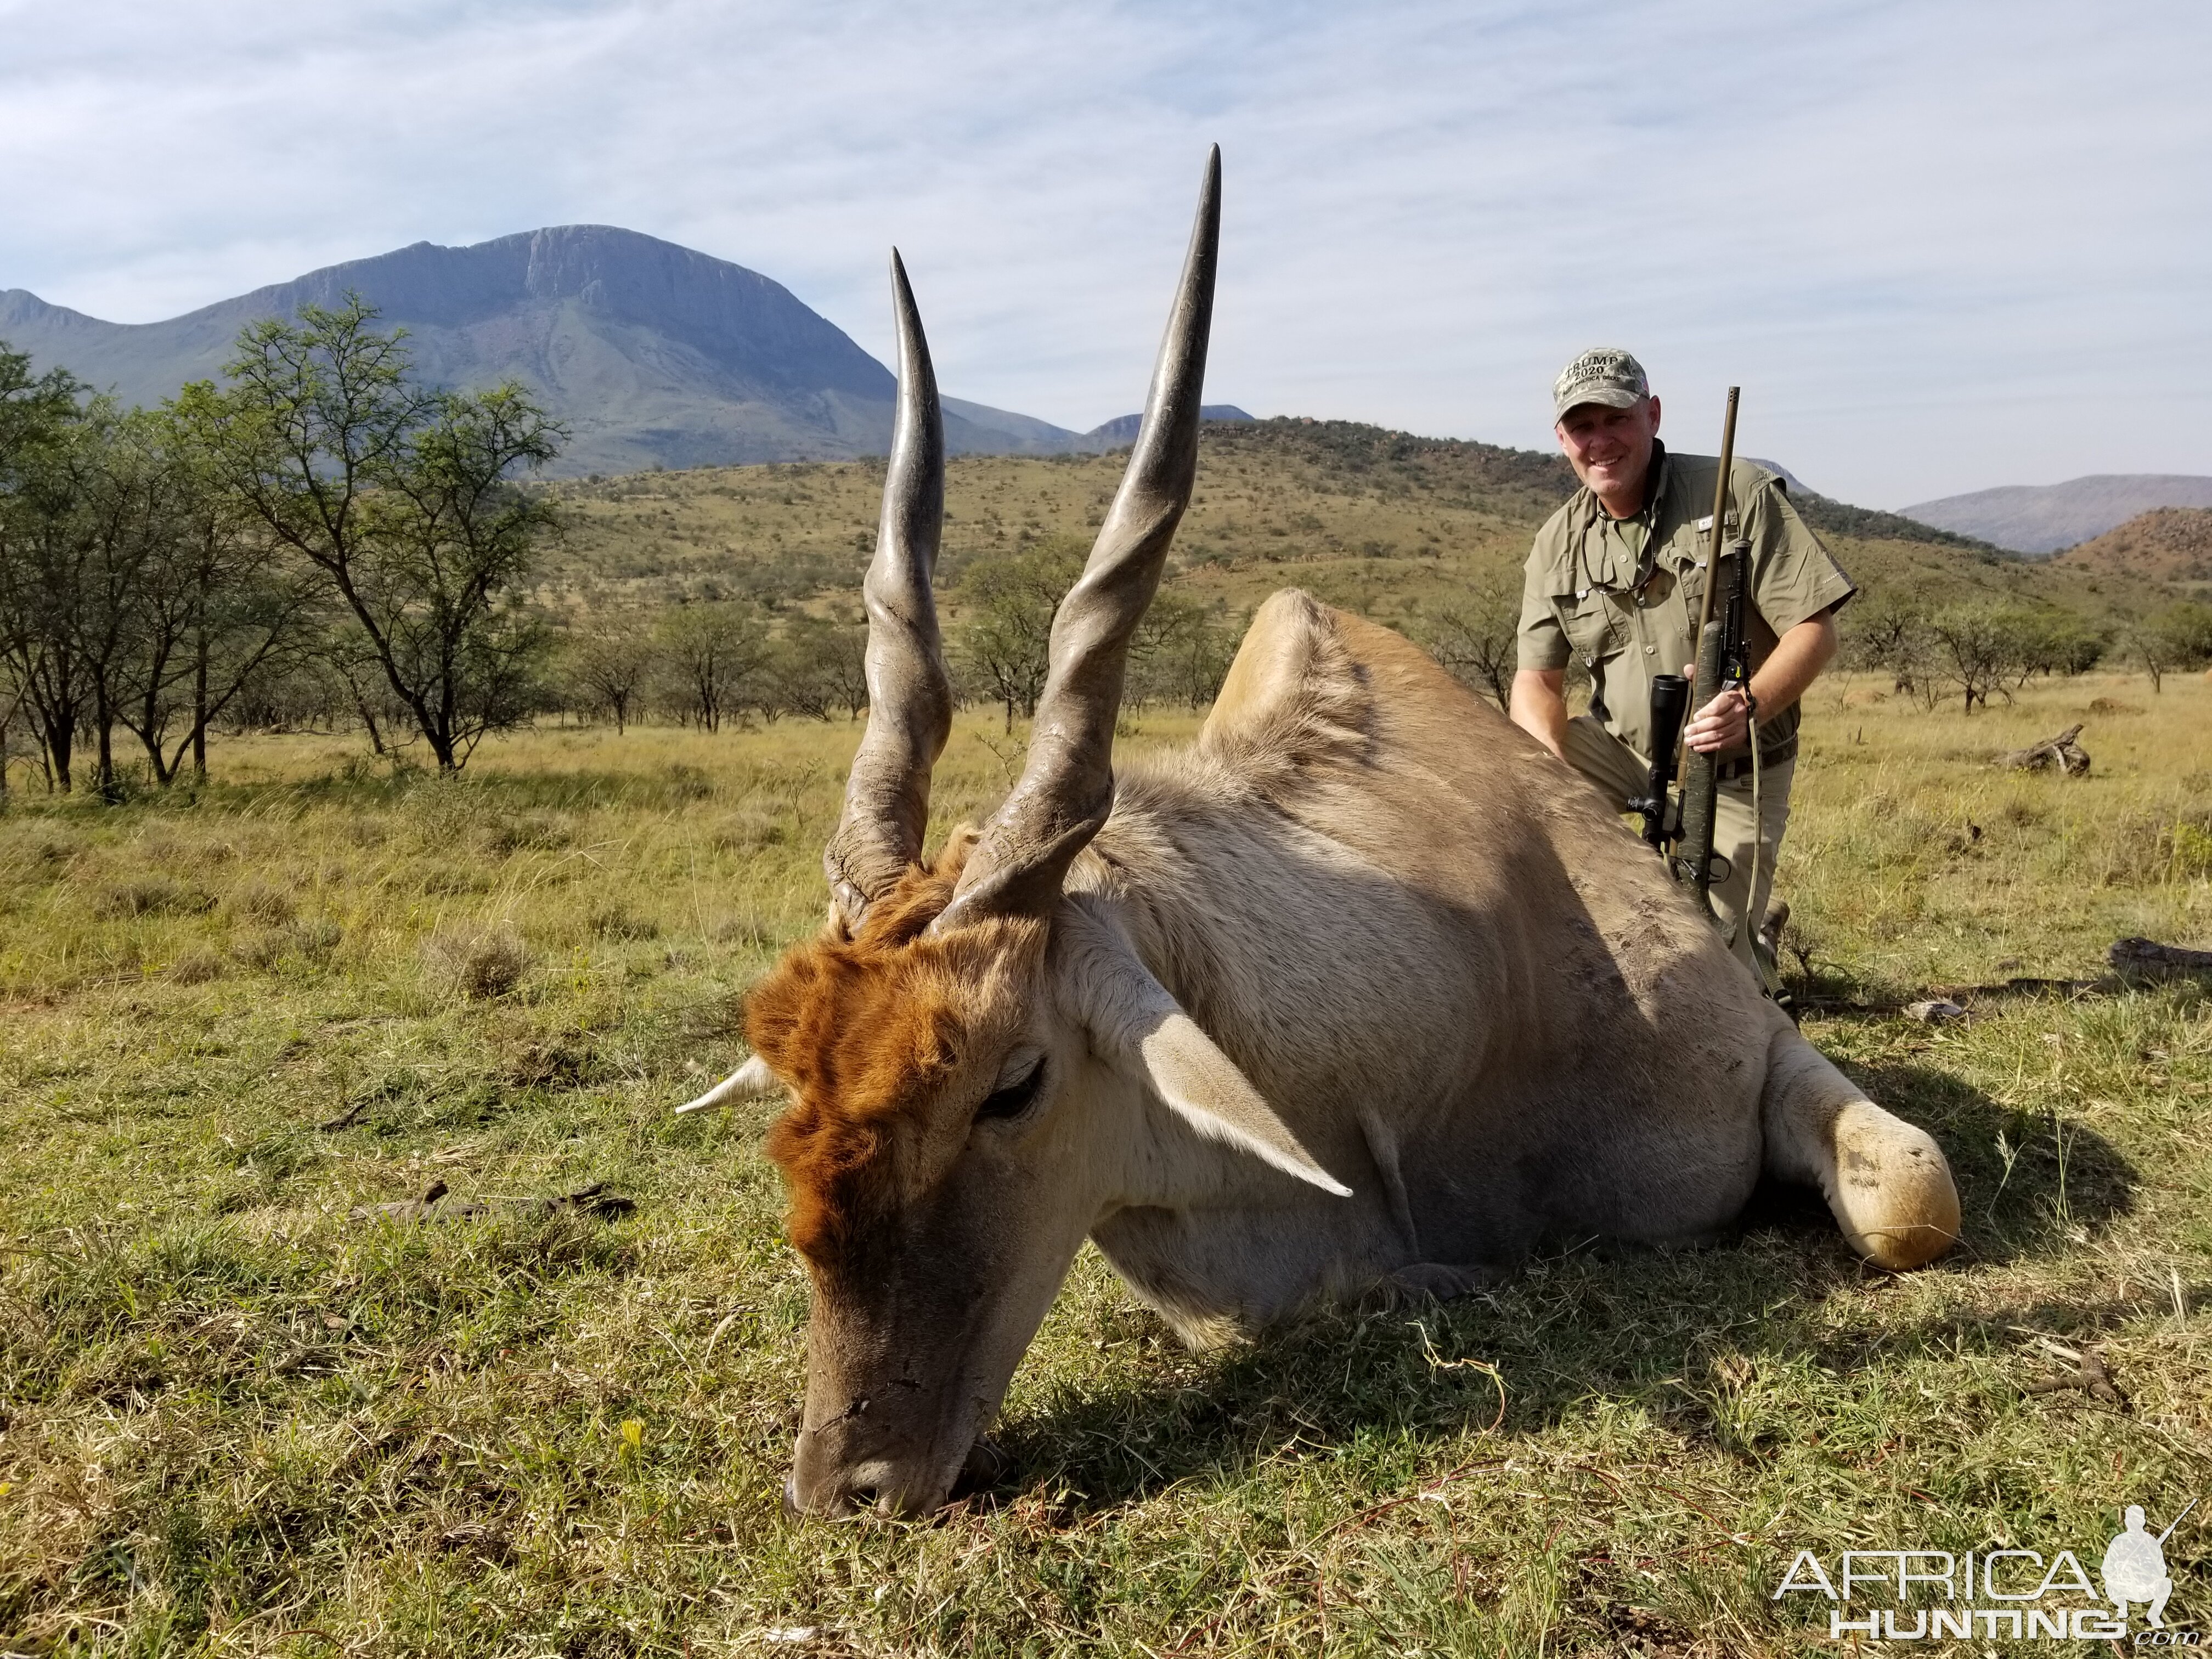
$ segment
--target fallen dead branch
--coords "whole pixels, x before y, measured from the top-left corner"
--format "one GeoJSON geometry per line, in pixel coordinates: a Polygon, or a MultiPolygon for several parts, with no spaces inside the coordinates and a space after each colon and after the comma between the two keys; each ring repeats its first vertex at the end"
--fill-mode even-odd
{"type": "Polygon", "coordinates": [[[380,1096],[369,1093],[353,1103],[337,1116],[319,1122],[314,1126],[319,1132],[334,1132],[352,1127],[360,1121],[362,1115],[380,1096]]]}
{"type": "Polygon", "coordinates": [[[2128,1402],[2117,1387],[2104,1360],[2094,1346],[2075,1352],[2045,1338],[2038,1337],[2036,1345],[2055,1357],[2070,1363],[2076,1368],[2071,1374],[2063,1373],[2021,1383],[2023,1393],[2040,1394],[2081,1389],[2104,1401],[2124,1409],[2128,1402]]]}
{"type": "Polygon", "coordinates": [[[2056,766],[2063,775],[2086,775],[2090,769],[2091,759],[2076,741],[2084,727],[2077,724],[2056,735],[2004,756],[1997,763],[2004,769],[2039,770],[2056,766]]]}
{"type": "Polygon", "coordinates": [[[546,1217],[570,1212],[611,1222],[635,1211],[636,1200],[608,1192],[603,1182],[568,1194],[539,1198],[445,1202],[450,1190],[443,1179],[434,1182],[418,1199],[352,1208],[348,1218],[356,1221],[384,1219],[411,1224],[438,1224],[485,1218],[500,1212],[546,1217]]]}
{"type": "Polygon", "coordinates": [[[2180,978],[2199,977],[2212,980],[2212,952],[2161,944],[2136,936],[2117,940],[2108,953],[2108,960],[2122,980],[2157,983],[2180,978]]]}
{"type": "Polygon", "coordinates": [[[1930,986],[1916,998],[1872,1000],[1843,998],[1799,997],[1794,1005],[1803,1012],[1904,1015],[1933,1024],[1971,1017],[1977,1001],[2027,996],[2087,997],[2109,995],[2142,986],[2198,978],[2212,984],[2212,951],[2166,945],[2136,936],[2116,940],[2107,953],[2113,972],[2096,978],[2066,979],[2017,975],[2001,982],[1930,986]]]}

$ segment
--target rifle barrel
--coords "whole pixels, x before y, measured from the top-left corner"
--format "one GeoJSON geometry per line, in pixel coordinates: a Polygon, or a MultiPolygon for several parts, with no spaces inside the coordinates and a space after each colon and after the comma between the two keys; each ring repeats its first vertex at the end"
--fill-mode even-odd
{"type": "Polygon", "coordinates": [[[2193,1499],[2177,1517],[2175,1522],[2159,1535],[2156,1540],[2160,1546],[2166,1540],[2201,1500],[2201,1497],[2193,1499]]]}
{"type": "MultiPolygon", "coordinates": [[[[1713,618],[1715,580],[1723,543],[1741,392],[1740,386],[1731,386],[1728,390],[1722,447],[1704,574],[1704,588],[1697,637],[1702,647],[1705,628],[1713,618]]],[[[1699,702],[1709,702],[1717,691],[1701,677],[1693,690],[1692,713],[1699,702]]],[[[1687,749],[1686,734],[1677,744],[1676,773],[1686,778],[1687,749]]]]}

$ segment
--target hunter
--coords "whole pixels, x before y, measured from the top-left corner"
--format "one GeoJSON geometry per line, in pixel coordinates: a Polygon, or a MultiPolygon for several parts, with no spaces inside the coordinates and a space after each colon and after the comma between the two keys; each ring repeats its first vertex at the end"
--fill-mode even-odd
{"type": "MultiPolygon", "coordinates": [[[[1660,441],[1661,406],[1639,362],[1626,350],[1597,348],[1571,362],[1553,386],[1555,434],[1582,486],[1540,529],[1527,563],[1510,710],[1514,720],[1592,781],[1618,811],[1644,792],[1650,763],[1650,685],[1657,673],[1694,675],[1697,630],[1718,459],[1671,453],[1660,441]],[[1564,673],[1571,658],[1583,663],[1593,684],[1588,713],[1569,716],[1564,673]]],[[[1732,689],[1710,699],[1693,684],[1687,744],[1721,759],[1714,846],[1729,866],[1711,893],[1733,951],[1771,989],[1774,941],[1767,903],[1784,829],[1798,748],[1799,700],[1837,652],[1836,613],[1856,587],[1798,516],[1778,474],[1741,459],[1732,465],[1723,544],[1741,538],[1752,544],[1746,631],[1753,671],[1747,696],[1732,689]],[[1754,822],[1750,729],[1759,740],[1759,807],[1754,822]]]]}

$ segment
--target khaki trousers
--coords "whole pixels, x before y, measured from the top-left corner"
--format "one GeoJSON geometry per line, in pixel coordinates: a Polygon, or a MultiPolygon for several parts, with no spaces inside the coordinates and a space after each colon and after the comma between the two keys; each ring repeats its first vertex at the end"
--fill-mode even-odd
{"type": "MultiPolygon", "coordinates": [[[[1788,820],[1790,795],[1796,757],[1761,769],[1759,823],[1755,831],[1749,775],[1721,783],[1717,794],[1714,850],[1730,862],[1729,878],[1712,885],[1711,896],[1734,952],[1765,984],[1770,981],[1753,947],[1758,924],[1765,914],[1779,849],[1788,820]],[[1755,890],[1753,884],[1754,841],[1757,846],[1755,890]]],[[[1565,758],[1598,787],[1616,811],[1626,811],[1628,800],[1644,794],[1649,775],[1648,765],[1598,721],[1585,714],[1568,721],[1565,758]]]]}

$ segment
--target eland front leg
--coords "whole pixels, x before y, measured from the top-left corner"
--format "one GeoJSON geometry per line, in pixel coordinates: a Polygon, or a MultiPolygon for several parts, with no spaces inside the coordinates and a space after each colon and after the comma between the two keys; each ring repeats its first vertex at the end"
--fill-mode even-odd
{"type": "Polygon", "coordinates": [[[1923,1266],[1946,1253],[1960,1236],[1960,1210],[1954,1181],[1942,1152],[1932,1136],[1875,1104],[1776,1011],[1762,1106],[1766,1171],[1778,1178],[1819,1187],[1852,1249],[1875,1265],[1895,1272],[1923,1266]]]}

